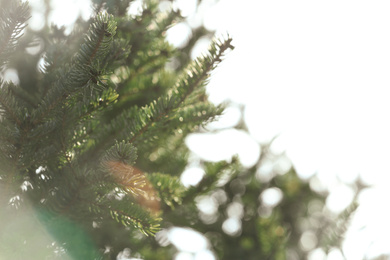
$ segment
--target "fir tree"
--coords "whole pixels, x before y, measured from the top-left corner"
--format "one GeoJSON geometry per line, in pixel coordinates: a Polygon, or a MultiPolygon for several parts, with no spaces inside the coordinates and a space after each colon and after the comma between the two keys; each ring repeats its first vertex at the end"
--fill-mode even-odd
{"type": "MultiPolygon", "coordinates": [[[[116,259],[118,253],[127,248],[147,259],[171,259],[175,251],[170,247],[161,247],[153,237],[159,230],[173,226],[191,226],[207,235],[219,259],[286,259],[286,248],[294,248],[301,257],[297,243],[302,232],[294,227],[297,218],[308,216],[305,207],[313,198],[323,201],[324,197],[312,192],[307,184],[298,179],[293,169],[287,173],[264,183],[259,182],[253,177],[258,168],[243,169],[236,159],[231,162],[210,163],[202,162],[206,174],[199,184],[190,188],[184,188],[178,178],[187,165],[189,152],[184,143],[185,137],[221,115],[224,106],[215,106],[207,100],[205,86],[211,73],[229,49],[233,49],[231,38],[213,41],[207,54],[190,62],[188,53],[195,42],[205,31],[201,28],[182,50],[175,49],[165,40],[165,32],[174,22],[181,19],[179,12],[159,13],[157,1],[146,1],[140,15],[128,15],[126,11],[132,1],[93,0],[95,13],[89,21],[78,20],[72,32],[68,36],[63,28],[45,27],[40,33],[25,30],[30,15],[28,4],[20,1],[1,1],[0,30],[0,69],[14,68],[18,73],[19,83],[1,80],[0,97],[0,207],[0,254],[14,260],[28,256],[33,259],[116,259]],[[280,187],[285,195],[280,207],[266,217],[260,214],[258,197],[267,187],[280,187]],[[244,206],[242,220],[242,236],[224,234],[221,229],[222,222],[228,217],[225,212],[233,202],[244,206]],[[199,218],[195,200],[201,196],[217,196],[225,194],[218,207],[221,213],[211,221],[199,218]],[[42,46],[37,54],[30,54],[25,50],[38,45],[42,46]],[[173,68],[168,65],[172,59],[180,59],[180,66],[173,68]]],[[[257,165],[261,165],[269,153],[264,152],[257,165]]]]}

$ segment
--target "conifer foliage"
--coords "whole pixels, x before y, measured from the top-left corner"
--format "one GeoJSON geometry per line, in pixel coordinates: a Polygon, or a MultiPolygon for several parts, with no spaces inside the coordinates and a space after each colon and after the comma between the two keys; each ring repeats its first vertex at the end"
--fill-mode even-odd
{"type": "MultiPolygon", "coordinates": [[[[338,218],[331,214],[323,214],[325,195],[313,192],[309,184],[299,179],[293,167],[281,171],[277,166],[283,160],[269,152],[269,145],[261,145],[262,151],[257,163],[248,169],[241,166],[236,158],[229,162],[212,163],[201,161],[199,165],[204,171],[204,175],[198,184],[187,188],[178,179],[188,165],[190,153],[184,142],[186,136],[222,114],[224,106],[215,106],[208,101],[205,88],[211,73],[229,50],[233,49],[231,38],[212,41],[209,52],[191,62],[188,54],[198,38],[209,33],[202,27],[193,29],[193,36],[185,47],[176,50],[165,38],[168,28],[183,18],[176,11],[160,12],[159,1],[147,0],[137,15],[127,12],[132,0],[91,0],[95,11],[89,21],[77,20],[70,35],[62,28],[45,26],[41,31],[30,31],[27,26],[30,15],[28,4],[18,0],[0,0],[0,259],[117,259],[117,255],[125,256],[128,249],[143,259],[173,259],[176,252],[164,234],[173,226],[190,227],[202,233],[210,242],[208,246],[218,259],[304,259],[314,247],[323,248],[325,253],[339,246],[350,215],[356,209],[354,205],[338,218]],[[311,243],[312,248],[304,248],[299,241],[306,232],[318,235],[317,242],[311,243]],[[267,205],[261,197],[269,191],[280,194],[279,205],[267,205]],[[6,71],[17,72],[18,80],[13,82],[3,79],[6,71]],[[212,201],[212,213],[201,210],[202,201],[212,201]],[[225,224],[232,220],[237,225],[234,231],[227,229],[225,224]],[[266,171],[268,178],[260,177],[266,171]]],[[[245,130],[245,123],[241,122],[235,128],[245,130]]]]}
{"type": "Polygon", "coordinates": [[[200,125],[213,119],[222,112],[222,107],[216,107],[207,101],[204,87],[211,72],[221,60],[226,51],[233,48],[230,38],[213,42],[208,53],[194,61],[181,71],[175,71],[166,64],[179,53],[165,39],[164,35],[169,26],[181,17],[179,13],[159,13],[157,1],[147,1],[138,16],[129,16],[125,11],[132,1],[94,1],[95,15],[87,22],[79,20],[71,34],[65,34],[63,28],[47,28],[35,36],[30,30],[21,38],[29,18],[29,5],[20,1],[1,1],[0,69],[17,68],[20,84],[2,80],[0,92],[0,178],[2,207],[1,222],[19,219],[18,227],[29,226],[37,223],[53,237],[40,243],[34,238],[25,237],[8,243],[6,237],[1,237],[0,252],[12,251],[18,246],[18,252],[7,252],[18,260],[18,255],[25,247],[31,250],[31,244],[40,249],[49,248],[47,254],[60,255],[62,251],[74,259],[93,259],[105,256],[114,258],[135,233],[140,231],[146,237],[154,234],[160,229],[161,215],[163,211],[180,203],[184,190],[176,176],[183,170],[188,153],[183,144],[184,137],[200,125]],[[42,45],[38,55],[28,54],[26,48],[42,45]],[[30,214],[30,218],[16,216],[30,214]]]}

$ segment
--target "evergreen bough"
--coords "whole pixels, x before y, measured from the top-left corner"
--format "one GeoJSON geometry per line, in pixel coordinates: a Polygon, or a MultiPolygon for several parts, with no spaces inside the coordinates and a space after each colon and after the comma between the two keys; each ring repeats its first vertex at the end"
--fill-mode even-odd
{"type": "MultiPolygon", "coordinates": [[[[204,87],[212,71],[221,60],[225,52],[232,47],[230,38],[212,42],[209,53],[192,62],[180,72],[170,69],[167,63],[179,53],[164,39],[165,32],[180,15],[174,12],[163,14],[158,12],[158,2],[149,1],[144,5],[142,13],[136,17],[124,13],[131,1],[93,1],[96,13],[88,22],[79,21],[72,33],[66,36],[63,28],[52,27],[37,35],[30,32],[26,36],[28,41],[18,44],[29,18],[29,4],[14,0],[7,4],[3,1],[1,8],[0,55],[0,66],[3,71],[9,66],[24,66],[26,76],[19,72],[20,84],[1,80],[0,99],[0,177],[2,208],[8,211],[0,216],[4,219],[13,215],[25,214],[27,208],[54,237],[58,246],[76,259],[87,259],[100,258],[107,247],[116,253],[121,249],[112,241],[108,241],[105,232],[95,232],[99,229],[108,229],[114,237],[124,232],[130,237],[137,230],[148,236],[153,235],[160,229],[161,213],[166,208],[173,208],[181,202],[184,190],[177,177],[182,170],[188,154],[183,143],[184,137],[199,126],[221,114],[223,107],[216,107],[207,101],[204,87]],[[44,45],[39,54],[42,58],[38,71],[25,64],[37,66],[37,55],[29,55],[25,50],[39,41],[44,45]],[[161,168],[152,165],[161,164],[161,168]]],[[[23,243],[29,243],[27,237],[19,242],[23,252],[23,243]]],[[[0,251],[5,252],[6,245],[0,251]]]]}

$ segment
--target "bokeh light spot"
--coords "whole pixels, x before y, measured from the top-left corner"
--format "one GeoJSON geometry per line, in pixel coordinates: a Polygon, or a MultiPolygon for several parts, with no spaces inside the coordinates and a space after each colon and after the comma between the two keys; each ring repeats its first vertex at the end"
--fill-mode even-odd
{"type": "Polygon", "coordinates": [[[266,206],[273,207],[280,203],[283,197],[283,193],[282,192],[279,188],[273,187],[274,188],[269,188],[263,191],[260,195],[261,200],[266,206]]]}
{"type": "Polygon", "coordinates": [[[208,246],[208,242],[204,236],[200,233],[189,228],[186,228],[174,227],[169,229],[168,234],[168,238],[172,244],[173,244],[179,249],[177,250],[188,252],[197,252],[206,249],[208,246]]]}

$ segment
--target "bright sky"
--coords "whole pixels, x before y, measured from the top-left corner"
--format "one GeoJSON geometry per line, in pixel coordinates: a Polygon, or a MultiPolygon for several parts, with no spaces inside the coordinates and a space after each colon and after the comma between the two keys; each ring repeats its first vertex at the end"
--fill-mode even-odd
{"type": "MultiPolygon", "coordinates": [[[[211,12],[218,17],[212,25],[220,32],[228,31],[233,37],[237,48],[229,55],[209,85],[211,97],[218,102],[226,98],[246,105],[246,119],[252,136],[262,143],[280,133],[280,138],[276,139],[275,149],[286,151],[300,175],[306,178],[318,172],[317,177],[331,192],[328,201],[329,208],[337,212],[351,199],[352,191],[344,183],[351,183],[359,176],[367,183],[376,186],[362,194],[359,199],[361,206],[353,221],[345,247],[347,259],[361,259],[365,256],[372,256],[382,253],[390,253],[388,242],[390,211],[386,205],[390,192],[388,186],[390,178],[390,123],[388,119],[390,108],[388,97],[390,93],[390,15],[390,3],[386,1],[301,1],[265,1],[247,0],[243,1],[221,0],[211,12]]],[[[330,259],[338,259],[336,253],[330,259]]],[[[317,254],[313,259],[320,259],[317,254]]]]}
{"type": "MultiPolygon", "coordinates": [[[[390,103],[388,99],[390,92],[390,1],[336,0],[320,1],[314,0],[278,1],[240,0],[221,0],[215,4],[204,9],[204,24],[210,29],[216,29],[218,33],[229,33],[234,39],[235,50],[231,52],[213,76],[208,88],[211,100],[217,103],[229,100],[246,106],[245,117],[251,136],[239,131],[223,131],[221,135],[192,136],[187,143],[199,155],[213,160],[228,159],[235,153],[239,154],[245,165],[251,166],[261,152],[254,141],[265,142],[280,133],[273,147],[274,151],[286,151],[301,177],[308,178],[316,173],[317,184],[331,191],[327,205],[334,212],[340,211],[351,199],[352,191],[347,184],[352,183],[359,177],[373,188],[366,191],[359,197],[360,207],[352,223],[345,245],[347,259],[355,260],[390,252],[387,235],[390,231],[390,213],[386,200],[390,195],[389,183],[390,177],[390,126],[389,119],[390,103]],[[209,144],[206,149],[195,145],[201,138],[206,139],[209,144]],[[226,149],[229,140],[235,144],[226,149]]],[[[70,24],[77,16],[77,6],[82,6],[82,16],[88,17],[89,1],[65,1],[55,0],[53,18],[59,24],[70,24]]],[[[177,5],[193,24],[200,23],[200,18],[191,16],[194,6],[192,0],[178,0],[177,5]]],[[[340,259],[337,251],[326,258],[317,250],[312,259],[340,259]]],[[[237,109],[232,108],[224,120],[231,124],[237,117],[237,109]]],[[[181,24],[175,28],[180,33],[186,30],[181,24]]],[[[217,2],[212,0],[202,0],[205,4],[217,2]]],[[[39,29],[39,23],[34,25],[32,20],[31,25],[39,29]]],[[[38,5],[34,12],[42,12],[38,5]]]]}

